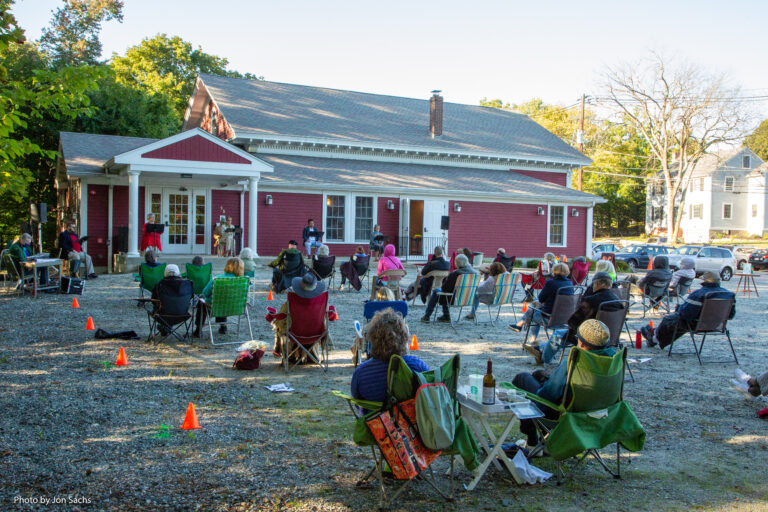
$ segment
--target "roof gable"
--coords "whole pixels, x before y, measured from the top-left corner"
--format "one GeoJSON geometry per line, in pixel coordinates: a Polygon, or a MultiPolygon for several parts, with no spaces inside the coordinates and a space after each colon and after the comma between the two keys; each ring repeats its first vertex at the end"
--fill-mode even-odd
{"type": "Polygon", "coordinates": [[[242,164],[250,164],[249,160],[238,154],[230,149],[223,147],[205,138],[198,134],[196,135],[162,147],[141,154],[142,158],[196,161],[242,164]]]}

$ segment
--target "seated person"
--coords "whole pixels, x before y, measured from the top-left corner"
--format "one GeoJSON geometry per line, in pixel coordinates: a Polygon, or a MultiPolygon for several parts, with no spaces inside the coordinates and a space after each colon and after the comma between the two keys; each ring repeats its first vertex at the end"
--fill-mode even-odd
{"type": "Polygon", "coordinates": [[[457,266],[455,262],[457,255],[461,254],[465,255],[470,263],[470,266],[473,260],[473,256],[472,251],[468,248],[458,248],[450,260],[450,265],[449,270],[452,272],[456,270],[457,266]]]}
{"type": "Polygon", "coordinates": [[[574,284],[581,284],[585,283],[588,276],[589,270],[589,264],[584,256],[578,256],[572,260],[569,264],[571,271],[570,275],[571,279],[574,284]]]}
{"type": "Polygon", "coordinates": [[[81,244],[84,241],[76,235],[76,224],[70,221],[66,225],[66,229],[60,234],[58,243],[61,251],[61,258],[70,261],[70,269],[76,276],[81,262],[85,264],[86,268],[86,277],[90,279],[99,277],[94,271],[94,269],[91,257],[84,251],[81,244]]]}
{"type": "Polygon", "coordinates": [[[474,320],[476,311],[480,303],[488,304],[492,303],[496,292],[496,280],[498,276],[506,273],[506,267],[500,262],[493,262],[490,266],[488,276],[477,288],[475,295],[473,304],[470,312],[464,319],[474,320]]]}
{"type": "Polygon", "coordinates": [[[541,325],[547,322],[541,313],[551,314],[560,288],[571,288],[563,292],[569,295],[573,295],[573,285],[571,281],[568,277],[569,271],[567,264],[562,263],[558,263],[553,266],[553,278],[546,282],[538,296],[538,300],[533,302],[533,307],[528,309],[521,319],[517,324],[510,324],[509,328],[517,332],[521,332],[526,323],[530,322],[530,327],[529,332],[532,337],[529,342],[531,345],[538,348],[537,338],[541,325]]]}
{"type": "Polygon", "coordinates": [[[359,277],[367,271],[368,260],[363,260],[366,266],[358,265],[356,263],[360,257],[366,258],[366,254],[362,245],[358,245],[354,253],[350,258],[349,262],[345,262],[340,265],[341,281],[339,290],[342,290],[347,280],[349,280],[352,287],[359,291],[362,286],[359,277]]]}
{"type": "Polygon", "coordinates": [[[275,292],[279,293],[284,290],[287,286],[285,278],[291,278],[303,275],[304,271],[304,265],[302,255],[297,248],[297,242],[291,239],[288,244],[288,248],[281,251],[277,258],[268,264],[273,269],[272,284],[272,288],[275,292]]]}
{"type": "MultiPolygon", "coordinates": [[[[378,277],[384,272],[390,270],[405,270],[400,259],[395,256],[396,248],[391,244],[387,244],[384,249],[383,256],[378,260],[377,275],[378,277]]],[[[373,296],[377,287],[386,285],[388,280],[386,276],[378,279],[374,282],[373,288],[371,291],[373,296]]]]}
{"type": "Polygon", "coordinates": [[[599,272],[607,273],[611,278],[614,283],[617,279],[617,275],[613,263],[609,260],[604,260],[602,259],[597,261],[595,269],[596,273],[601,273],[599,272]]]}
{"type": "Polygon", "coordinates": [[[377,289],[374,301],[394,301],[395,299],[394,292],[390,288],[382,287],[377,289]]]}
{"type": "Polygon", "coordinates": [[[680,268],[672,273],[672,278],[669,285],[670,295],[677,295],[677,286],[681,279],[683,280],[694,279],[696,274],[695,269],[695,262],[693,258],[689,257],[683,257],[680,261],[680,268]]]}
{"type": "MultiPolygon", "coordinates": [[[[288,290],[288,293],[294,293],[305,298],[314,298],[326,291],[325,284],[317,279],[313,272],[308,272],[301,277],[294,277],[291,282],[291,286],[288,290]]],[[[278,313],[271,321],[272,327],[275,334],[275,343],[273,353],[279,358],[282,354],[281,340],[287,331],[288,307],[288,301],[286,300],[281,307],[278,313]]]]}
{"type": "MultiPolygon", "coordinates": [[[[512,382],[516,387],[537,395],[555,404],[560,404],[564,396],[568,373],[568,359],[566,356],[550,376],[540,369],[532,373],[520,373],[515,376],[512,382]]],[[[579,349],[590,351],[597,355],[612,357],[616,353],[613,348],[605,346],[611,337],[606,325],[596,319],[589,319],[580,325],[576,334],[579,349]]],[[[528,448],[538,445],[538,434],[533,420],[529,419],[520,420],[520,432],[526,435],[528,448]]],[[[537,405],[548,419],[555,420],[559,417],[559,413],[551,408],[541,405],[537,405]]]]}
{"type": "MultiPolygon", "coordinates": [[[[639,289],[647,294],[649,290],[648,290],[647,285],[666,284],[670,283],[672,276],[668,263],[668,257],[663,255],[659,255],[653,258],[653,268],[642,278],[636,283],[639,289]]],[[[661,296],[653,297],[654,300],[659,300],[661,296]]]]}
{"type": "Polygon", "coordinates": [[[499,248],[493,261],[496,262],[501,262],[503,258],[507,258],[506,253],[504,248],[499,248]]]}
{"type": "Polygon", "coordinates": [[[254,259],[254,254],[251,248],[246,247],[241,250],[239,257],[243,262],[244,268],[244,275],[251,277],[254,277],[255,267],[256,269],[256,263],[254,259]]]}
{"type": "Polygon", "coordinates": [[[150,267],[156,267],[160,265],[158,261],[157,254],[158,253],[151,248],[148,248],[144,254],[145,264],[150,267]]]}
{"type": "MultiPolygon", "coordinates": [[[[541,266],[541,275],[546,279],[551,279],[553,276],[553,267],[556,263],[556,258],[554,254],[550,252],[546,252],[542,260],[540,260],[541,266]]],[[[537,282],[540,276],[536,275],[533,282],[537,282]]]]}
{"type": "MultiPolygon", "coordinates": [[[[425,276],[435,270],[448,271],[450,267],[449,261],[444,258],[443,247],[437,246],[434,250],[431,258],[423,267],[420,273],[421,276],[425,276]]],[[[432,289],[434,277],[419,277],[419,283],[418,292],[421,298],[422,303],[426,303],[428,297],[432,289]]],[[[406,290],[406,300],[412,300],[415,287],[415,283],[411,283],[406,290]]]]}
{"type": "MultiPolygon", "coordinates": [[[[189,280],[183,279],[178,266],[174,264],[168,264],[164,271],[164,278],[157,283],[152,291],[151,299],[160,300],[162,295],[165,299],[174,298],[183,298],[187,300],[183,305],[179,303],[178,308],[174,308],[173,305],[169,305],[172,311],[169,315],[174,316],[180,316],[187,312],[188,308],[188,304],[194,294],[193,289],[193,283],[189,280]]],[[[164,326],[160,325],[158,327],[163,336],[168,334],[164,326]]],[[[160,310],[162,318],[164,310],[166,312],[168,306],[160,310]]]]}
{"type": "Polygon", "coordinates": [[[372,257],[375,253],[375,255],[380,257],[382,253],[384,244],[383,241],[374,240],[378,237],[383,236],[383,234],[380,230],[380,225],[376,224],[373,228],[370,239],[369,247],[372,257]]]}
{"type": "MultiPolygon", "coordinates": [[[[538,347],[530,345],[525,345],[525,350],[535,358],[537,364],[549,363],[557,352],[566,345],[577,345],[576,333],[579,326],[588,319],[595,319],[601,305],[606,302],[619,300],[612,290],[612,281],[608,273],[600,272],[594,275],[592,283],[582,298],[578,309],[572,314],[568,321],[568,328],[555,330],[551,336],[549,341],[538,347]]],[[[614,311],[624,308],[621,303],[606,304],[606,311],[614,311]]]]}
{"type": "Polygon", "coordinates": [[[204,265],[204,260],[202,256],[198,255],[194,256],[191,262],[191,265],[198,267],[200,267],[204,265]]]}
{"type": "Polygon", "coordinates": [[[351,394],[354,398],[380,402],[384,402],[386,398],[387,384],[387,374],[390,358],[394,355],[400,355],[412,371],[419,372],[429,371],[427,365],[416,356],[408,355],[409,332],[404,318],[390,307],[376,313],[367,327],[366,338],[371,344],[371,358],[363,362],[355,369],[351,383],[351,394]]]}
{"type": "MultiPolygon", "coordinates": [[[[16,266],[25,276],[32,275],[31,270],[28,270],[21,264],[27,261],[29,257],[34,255],[34,249],[32,245],[33,237],[28,233],[24,233],[9,247],[9,254],[16,266]]],[[[47,268],[38,268],[38,281],[40,285],[44,285],[48,283],[48,275],[47,268]]]]}
{"type": "MultiPolygon", "coordinates": [[[[224,277],[242,277],[244,274],[244,266],[242,260],[236,257],[227,259],[224,269],[224,274],[215,276],[210,280],[203,290],[201,296],[201,300],[198,306],[198,311],[194,336],[198,337],[200,333],[200,329],[206,317],[207,313],[206,304],[211,305],[213,304],[212,300],[213,284],[216,279],[224,277]]],[[[219,333],[224,335],[227,331],[227,326],[224,324],[219,326],[219,333]]],[[[225,322],[227,317],[216,317],[215,322],[225,322]]]]}
{"type": "Polygon", "coordinates": [[[322,244],[319,239],[318,235],[319,231],[315,226],[314,220],[310,218],[307,222],[307,226],[304,226],[302,236],[305,249],[306,247],[307,257],[311,257],[312,255],[311,249],[314,247],[319,248],[322,244]]]}
{"type": "MultiPolygon", "coordinates": [[[[437,305],[439,297],[438,291],[445,293],[453,293],[459,276],[463,274],[477,274],[477,272],[469,263],[467,256],[463,253],[457,255],[455,259],[456,269],[447,276],[443,281],[441,289],[432,290],[425,314],[421,319],[422,322],[429,323],[432,313],[437,305]]],[[[441,303],[443,314],[437,318],[437,322],[450,323],[450,314],[447,298],[442,298],[441,303]]]]}
{"type": "MultiPolygon", "coordinates": [[[[656,328],[650,327],[650,324],[641,328],[641,332],[649,347],[653,347],[657,345],[662,349],[671,344],[676,339],[690,331],[690,329],[695,329],[704,299],[709,298],[735,299],[734,293],[721,287],[719,276],[712,272],[707,272],[702,275],[702,287],[687,296],[685,302],[678,307],[677,311],[665,316],[656,328]],[[678,334],[673,338],[676,329],[678,334]]],[[[729,316],[730,320],[735,314],[735,304],[729,316]]]]}
{"type": "Polygon", "coordinates": [[[335,259],[330,256],[330,251],[328,246],[323,244],[317,250],[317,254],[312,257],[312,269],[319,279],[323,279],[329,277],[332,273],[334,269],[333,267],[335,259]]]}

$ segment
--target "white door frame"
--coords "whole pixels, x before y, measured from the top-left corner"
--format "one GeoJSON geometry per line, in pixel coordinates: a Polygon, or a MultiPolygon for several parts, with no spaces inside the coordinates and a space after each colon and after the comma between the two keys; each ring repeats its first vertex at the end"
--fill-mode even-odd
{"type": "Polygon", "coordinates": [[[205,255],[209,253],[208,249],[211,238],[211,197],[210,188],[200,187],[191,187],[184,192],[177,187],[164,187],[160,185],[146,185],[145,208],[147,214],[151,211],[152,203],[152,194],[161,194],[161,207],[158,222],[167,225],[161,239],[164,254],[196,254],[205,255]],[[169,201],[167,197],[171,194],[185,194],[189,197],[188,210],[188,244],[181,245],[177,244],[170,245],[168,231],[169,201]],[[204,241],[203,245],[195,243],[195,206],[196,196],[205,196],[205,221],[204,241]]]}

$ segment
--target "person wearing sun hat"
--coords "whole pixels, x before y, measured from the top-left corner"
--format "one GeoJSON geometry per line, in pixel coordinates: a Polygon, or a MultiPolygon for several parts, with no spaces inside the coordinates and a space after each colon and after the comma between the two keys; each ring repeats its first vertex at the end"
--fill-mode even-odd
{"type": "MultiPolygon", "coordinates": [[[[688,295],[677,311],[665,316],[658,326],[654,328],[648,325],[641,328],[641,334],[646,340],[649,347],[653,347],[657,345],[662,349],[669,345],[695,327],[705,298],[730,299],[735,299],[734,293],[720,286],[720,280],[718,274],[711,272],[706,272],[701,276],[702,282],[700,288],[688,295]]],[[[728,319],[735,317],[735,302],[728,319]]]]}
{"type": "MultiPolygon", "coordinates": [[[[516,387],[535,394],[555,404],[561,403],[565,390],[568,373],[568,358],[566,355],[551,376],[539,369],[532,373],[520,373],[516,375],[512,382],[516,387]]],[[[610,338],[610,331],[604,323],[595,319],[590,319],[583,322],[579,327],[576,333],[579,349],[589,351],[597,355],[612,357],[616,353],[614,347],[605,347],[610,338]]],[[[538,435],[533,420],[520,420],[520,432],[528,436],[528,446],[535,446],[538,442],[538,435]]],[[[559,412],[542,405],[538,405],[546,417],[553,420],[558,418],[559,412]]]]}

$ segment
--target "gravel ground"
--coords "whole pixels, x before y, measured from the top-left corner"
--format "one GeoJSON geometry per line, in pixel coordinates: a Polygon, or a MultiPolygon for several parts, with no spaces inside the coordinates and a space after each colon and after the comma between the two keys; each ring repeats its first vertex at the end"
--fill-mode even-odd
{"type": "MultiPolygon", "coordinates": [[[[356,481],[368,465],[368,453],[351,443],[351,423],[346,404],[330,396],[330,389],[347,390],[353,370],[349,348],[353,338],[353,319],[361,319],[363,294],[332,291],[331,303],[336,305],[341,318],[330,327],[335,343],[328,375],[316,367],[300,367],[286,376],[271,354],[264,357],[262,369],[243,373],[230,369],[236,354],[234,346],[211,348],[206,339],[197,339],[193,345],[170,343],[155,347],[142,341],[97,340],[84,328],[89,315],[99,327],[109,330],[133,329],[146,337],[146,316],[132,301],[138,290],[130,275],[110,275],[88,282],[78,310],[71,307],[72,296],[44,295],[37,299],[0,295],[0,469],[0,510],[196,510],[229,511],[268,510],[368,510],[376,507],[376,487],[355,488],[356,481]],[[179,430],[188,402],[194,402],[203,430],[179,430]],[[271,395],[263,385],[288,382],[297,392],[271,395]],[[130,364],[124,368],[110,365],[124,345],[130,364]]],[[[756,410],[766,405],[747,401],[728,385],[735,364],[711,364],[700,367],[693,356],[668,357],[656,349],[631,350],[630,357],[652,357],[652,361],[634,367],[636,382],[625,385],[625,396],[648,432],[646,447],[624,467],[624,480],[613,480],[593,462],[581,467],[574,479],[564,485],[516,486],[508,476],[492,469],[473,492],[458,491],[454,504],[445,505],[421,487],[404,495],[397,504],[403,510],[644,510],[661,509],[768,510],[768,487],[765,480],[768,445],[765,422],[757,418],[756,410]]],[[[410,329],[419,337],[419,355],[432,367],[458,351],[463,357],[464,373],[474,372],[491,355],[497,380],[511,380],[517,372],[534,370],[533,361],[520,350],[521,335],[507,330],[513,310],[506,307],[497,326],[464,324],[455,331],[448,325],[426,325],[418,322],[425,306],[418,305],[409,317],[410,329]]],[[[739,360],[749,374],[768,369],[766,298],[738,299],[737,315],[730,325],[739,360]]],[[[273,333],[263,318],[269,272],[259,269],[258,305],[251,309],[254,337],[271,344],[273,333]]],[[[472,479],[464,469],[457,470],[458,487],[472,479]]],[[[228,341],[248,340],[246,328],[239,337],[230,331],[228,341]]],[[[642,321],[634,311],[629,326],[638,329],[642,321]]],[[[714,341],[708,348],[721,353],[725,345],[714,341]]],[[[554,470],[549,460],[537,461],[543,469],[554,470]]],[[[768,297],[764,281],[758,278],[759,292],[768,297]]]]}

